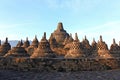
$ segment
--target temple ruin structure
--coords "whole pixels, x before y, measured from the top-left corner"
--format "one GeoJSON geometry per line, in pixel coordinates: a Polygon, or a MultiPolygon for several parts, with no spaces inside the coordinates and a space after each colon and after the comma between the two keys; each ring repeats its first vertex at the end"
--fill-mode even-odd
{"type": "Polygon", "coordinates": [[[15,47],[11,47],[10,43],[9,42],[7,37],[3,43],[0,39],[0,69],[8,69],[27,70],[37,70],[44,71],[42,70],[50,71],[48,70],[67,71],[72,71],[91,70],[101,70],[112,69],[116,69],[120,68],[120,41],[119,44],[115,41],[115,38],[113,38],[113,42],[110,47],[110,49],[109,50],[108,46],[104,40],[103,39],[101,34],[100,37],[100,38],[97,43],[94,37],[92,43],[90,43],[86,35],[85,36],[82,40],[78,38],[79,34],[75,33],[74,37],[73,39],[72,34],[67,32],[64,28],[62,22],[59,22],[57,25],[57,29],[52,33],[48,39],[46,37],[46,33],[45,31],[40,41],[39,42],[36,35],[32,42],[28,41],[28,36],[25,41],[19,40],[15,47]]]}

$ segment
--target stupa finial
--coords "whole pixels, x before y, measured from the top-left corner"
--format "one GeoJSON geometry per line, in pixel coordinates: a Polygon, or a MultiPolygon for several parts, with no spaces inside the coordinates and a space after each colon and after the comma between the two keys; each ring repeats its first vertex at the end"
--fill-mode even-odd
{"type": "Polygon", "coordinates": [[[8,37],[6,37],[5,43],[8,43],[8,37]]]}
{"type": "Polygon", "coordinates": [[[85,36],[85,41],[87,38],[85,34],[85,36]]]}
{"type": "Polygon", "coordinates": [[[46,32],[44,32],[43,39],[46,39],[46,32]]]}
{"type": "Polygon", "coordinates": [[[57,30],[64,30],[63,27],[63,26],[62,22],[59,22],[57,26],[57,30]]]}
{"type": "Polygon", "coordinates": [[[79,41],[77,33],[75,33],[75,41],[79,41]]]}
{"type": "Polygon", "coordinates": [[[96,42],[95,39],[96,38],[93,38],[93,42],[96,42]]]}
{"type": "Polygon", "coordinates": [[[116,44],[116,42],[114,38],[113,39],[113,44],[116,44]]]}
{"type": "Polygon", "coordinates": [[[28,37],[26,37],[26,41],[28,41],[28,37]]]}
{"type": "Polygon", "coordinates": [[[34,41],[38,41],[37,36],[36,34],[35,37],[33,40],[34,41]]]}
{"type": "Polygon", "coordinates": [[[100,42],[104,41],[102,39],[102,35],[100,35],[100,42]]]}
{"type": "Polygon", "coordinates": [[[35,39],[37,39],[37,35],[35,35],[35,39]]]}

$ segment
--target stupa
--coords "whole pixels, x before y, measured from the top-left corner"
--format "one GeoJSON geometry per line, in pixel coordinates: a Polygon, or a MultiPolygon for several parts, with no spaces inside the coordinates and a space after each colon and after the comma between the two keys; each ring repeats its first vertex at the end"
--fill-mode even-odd
{"type": "Polygon", "coordinates": [[[118,44],[116,42],[114,38],[113,41],[113,42],[110,47],[110,52],[112,55],[112,56],[116,57],[120,57],[120,48],[118,44]]]}
{"type": "Polygon", "coordinates": [[[55,55],[52,50],[51,51],[50,45],[47,39],[46,38],[46,33],[44,33],[44,35],[41,40],[38,46],[38,47],[31,56],[31,58],[38,58],[43,57],[50,58],[55,57],[55,55]]]}
{"type": "Polygon", "coordinates": [[[70,36],[65,38],[63,45],[64,45],[64,50],[63,48],[65,55],[66,55],[70,48],[70,46],[74,40],[72,37],[72,34],[70,34],[70,36]]]}
{"type": "MultiPolygon", "coordinates": [[[[75,33],[75,40],[73,39],[71,34],[70,34],[72,41],[71,39],[68,43],[67,39],[65,39],[66,45],[65,43],[64,49],[65,49],[69,50],[71,46],[73,41],[80,42],[78,38],[77,33],[75,33]]],[[[68,41],[70,38],[69,36],[68,41]]]]}
{"type": "Polygon", "coordinates": [[[31,55],[32,55],[34,51],[38,48],[39,41],[38,40],[36,35],[35,37],[32,42],[32,43],[27,49],[28,54],[31,55]]]}
{"type": "Polygon", "coordinates": [[[92,46],[92,50],[97,50],[97,44],[94,38],[93,37],[93,41],[91,45],[92,46]]]}
{"type": "Polygon", "coordinates": [[[69,34],[65,31],[67,30],[64,30],[62,22],[59,22],[57,26],[57,28],[53,33],[52,32],[49,40],[51,47],[51,49],[58,55],[64,56],[65,54],[65,50],[63,49],[64,47],[64,42],[66,37],[69,37],[69,34]]]}
{"type": "Polygon", "coordinates": [[[19,40],[16,46],[19,47],[23,46],[23,41],[21,40],[20,42],[19,40]]]}
{"type": "Polygon", "coordinates": [[[4,56],[11,48],[11,46],[8,42],[8,38],[7,37],[5,41],[0,47],[0,56],[4,56]]]}
{"type": "Polygon", "coordinates": [[[52,33],[52,37],[56,39],[56,42],[60,45],[62,45],[66,37],[70,35],[65,31],[67,30],[64,30],[62,22],[59,22],[57,26],[57,29],[52,33]]]}
{"type": "Polygon", "coordinates": [[[24,41],[24,43],[22,47],[27,48],[30,46],[30,43],[27,36],[25,43],[24,41]]]}
{"type": "Polygon", "coordinates": [[[97,44],[98,54],[99,58],[111,58],[113,56],[111,56],[109,51],[108,48],[107,44],[102,40],[102,36],[100,36],[100,39],[97,44]]]}
{"type": "Polygon", "coordinates": [[[75,40],[71,43],[70,48],[66,55],[65,54],[65,58],[80,58],[85,56],[81,48],[81,45],[78,38],[77,33],[75,35],[75,40]]]}
{"type": "Polygon", "coordinates": [[[24,47],[21,46],[23,45],[22,41],[23,40],[19,41],[17,45],[15,46],[17,47],[13,47],[7,54],[6,53],[4,57],[29,57],[29,53],[28,55],[27,52],[24,47]]]}
{"type": "Polygon", "coordinates": [[[51,49],[55,50],[54,49],[54,48],[58,48],[58,46],[56,45],[58,45],[56,40],[53,36],[53,34],[51,34],[49,41],[51,49]]]}
{"type": "Polygon", "coordinates": [[[65,45],[69,43],[73,42],[74,38],[73,40],[72,35],[71,33],[70,36],[67,36],[64,41],[63,45],[65,45]]]}
{"type": "Polygon", "coordinates": [[[90,45],[88,40],[86,36],[85,37],[82,42],[82,48],[84,52],[85,55],[88,56],[92,54],[91,51],[92,53],[92,49],[91,45],[90,45]]]}
{"type": "Polygon", "coordinates": [[[31,45],[29,45],[35,47],[33,48],[38,48],[39,41],[38,40],[36,35],[34,39],[35,40],[33,40],[31,45]]]}
{"type": "Polygon", "coordinates": [[[93,37],[93,40],[91,46],[91,52],[92,54],[89,56],[92,57],[98,56],[98,52],[97,54],[98,50],[97,47],[97,43],[93,37]]]}

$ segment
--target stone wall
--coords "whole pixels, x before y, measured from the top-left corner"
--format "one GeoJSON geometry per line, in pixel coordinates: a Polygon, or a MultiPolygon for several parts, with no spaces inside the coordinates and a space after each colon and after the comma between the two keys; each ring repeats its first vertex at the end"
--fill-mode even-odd
{"type": "Polygon", "coordinates": [[[5,69],[3,70],[7,69],[14,70],[29,71],[60,71],[64,72],[75,71],[90,71],[107,70],[116,69],[120,68],[120,58],[114,59],[115,58],[103,59],[86,59],[88,58],[84,59],[69,59],[61,58],[63,59],[55,58],[38,58],[34,59],[28,58],[7,58],[1,57],[0,60],[0,69],[5,69]]]}

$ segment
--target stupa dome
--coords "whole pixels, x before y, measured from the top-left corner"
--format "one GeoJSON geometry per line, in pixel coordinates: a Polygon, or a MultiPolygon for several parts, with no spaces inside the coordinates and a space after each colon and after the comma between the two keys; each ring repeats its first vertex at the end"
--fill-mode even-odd
{"type": "Polygon", "coordinates": [[[46,57],[55,57],[55,55],[52,50],[51,51],[50,45],[47,39],[46,38],[46,33],[44,33],[44,35],[41,40],[38,46],[38,47],[31,56],[31,58],[35,58],[46,57]]]}
{"type": "Polygon", "coordinates": [[[7,37],[5,41],[0,47],[0,56],[4,56],[11,48],[11,46],[8,42],[8,38],[7,37]]]}

